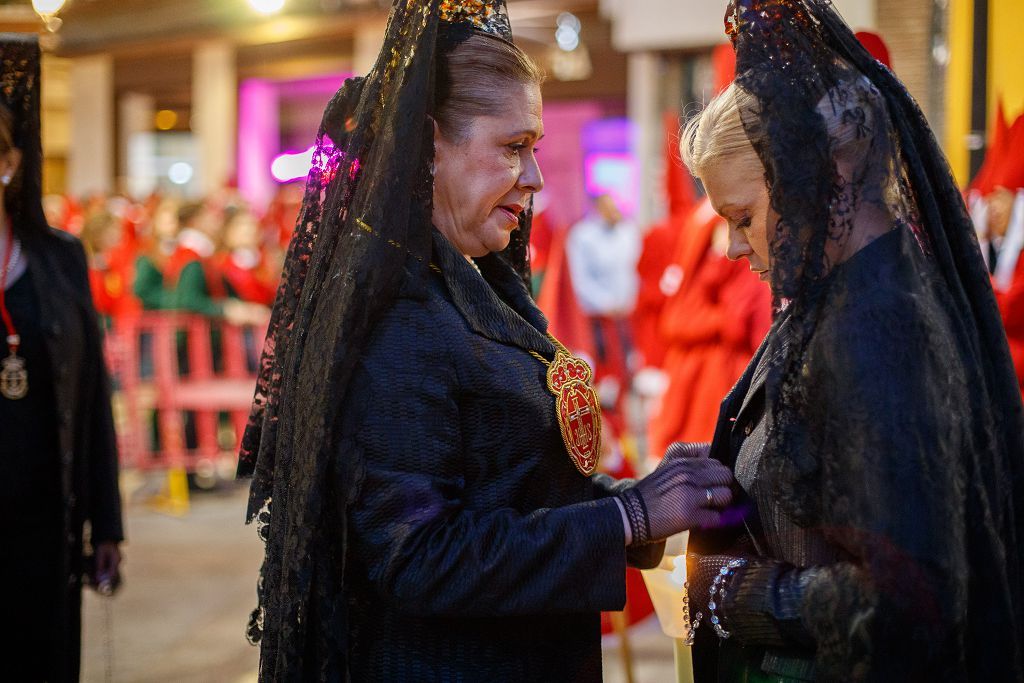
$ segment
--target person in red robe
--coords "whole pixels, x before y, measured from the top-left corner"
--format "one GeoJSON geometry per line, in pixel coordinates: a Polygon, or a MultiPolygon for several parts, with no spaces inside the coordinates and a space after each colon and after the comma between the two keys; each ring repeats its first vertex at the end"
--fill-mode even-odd
{"type": "Polygon", "coordinates": [[[666,197],[668,204],[668,214],[665,219],[651,226],[644,237],[641,254],[638,264],[639,286],[636,304],[632,317],[634,343],[640,355],[640,367],[645,368],[659,368],[663,366],[666,349],[659,332],[659,321],[670,290],[674,292],[672,263],[679,237],[686,222],[697,202],[694,181],[679,159],[678,146],[680,123],[676,113],[668,113],[664,116],[666,197]]]}
{"type": "Polygon", "coordinates": [[[980,244],[993,279],[993,285],[1019,382],[1024,393],[1024,261],[1021,257],[1024,246],[1024,114],[1011,125],[1007,125],[1000,106],[994,135],[985,162],[971,186],[969,196],[980,244]]]}
{"type": "Polygon", "coordinates": [[[116,216],[105,210],[93,212],[85,222],[80,236],[88,254],[90,284],[96,309],[105,327],[110,327],[118,320],[137,313],[140,309],[138,301],[132,294],[131,286],[134,276],[130,245],[126,245],[121,222],[116,216]]]}
{"type": "Polygon", "coordinates": [[[738,378],[769,328],[771,320],[771,301],[769,289],[741,262],[726,259],[727,228],[705,199],[693,213],[684,227],[674,262],[674,280],[679,286],[664,305],[659,330],[666,347],[664,369],[669,378],[668,388],[649,426],[649,451],[658,455],[675,441],[709,442],[713,434],[720,402],[738,378]]]}
{"type": "Polygon", "coordinates": [[[237,208],[228,211],[224,226],[224,250],[215,256],[215,269],[220,273],[228,296],[250,303],[269,306],[273,303],[276,293],[279,271],[268,260],[260,244],[260,225],[249,209],[237,208]]]}

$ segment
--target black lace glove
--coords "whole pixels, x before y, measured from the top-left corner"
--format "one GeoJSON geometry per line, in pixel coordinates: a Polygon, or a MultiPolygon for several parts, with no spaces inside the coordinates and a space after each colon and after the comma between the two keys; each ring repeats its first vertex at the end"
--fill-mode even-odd
{"type": "Polygon", "coordinates": [[[741,642],[780,648],[814,648],[814,640],[802,622],[801,610],[807,587],[821,576],[822,568],[799,569],[785,563],[750,555],[701,555],[687,553],[687,575],[689,614],[691,622],[701,613],[700,628],[717,632],[711,617],[717,617],[719,626],[731,637],[736,636],[741,642]],[[721,580],[713,598],[710,589],[725,567],[727,573],[721,580]],[[737,560],[742,560],[741,566],[734,566],[737,560]]]}
{"type": "Polygon", "coordinates": [[[717,461],[706,458],[666,457],[654,471],[631,488],[621,493],[619,497],[626,511],[632,536],[632,544],[643,544],[660,540],[692,528],[711,528],[719,525],[722,510],[732,499],[730,485],[733,480],[732,471],[717,461]]]}
{"type": "MultiPolygon", "coordinates": [[[[716,577],[720,575],[722,567],[727,566],[729,562],[736,558],[725,555],[707,555],[703,556],[692,553],[687,553],[687,578],[689,605],[692,619],[698,611],[703,612],[706,619],[709,613],[708,605],[711,600],[709,590],[716,577]]],[[[735,575],[743,570],[738,569],[731,573],[726,589],[733,587],[735,575]]],[[[717,611],[721,617],[724,613],[720,605],[717,611]]]]}
{"type": "Polygon", "coordinates": [[[684,458],[707,458],[710,452],[711,443],[707,442],[674,442],[668,446],[664,455],[663,461],[684,458]]]}

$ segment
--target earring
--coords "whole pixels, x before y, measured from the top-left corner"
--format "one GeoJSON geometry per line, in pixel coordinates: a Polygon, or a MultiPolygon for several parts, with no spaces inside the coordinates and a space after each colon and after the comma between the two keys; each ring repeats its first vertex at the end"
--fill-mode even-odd
{"type": "Polygon", "coordinates": [[[9,185],[12,179],[11,174],[5,174],[0,178],[0,182],[5,187],[9,185]]]}
{"type": "Polygon", "coordinates": [[[432,162],[430,166],[430,173],[433,178],[436,174],[436,163],[432,162]]]}

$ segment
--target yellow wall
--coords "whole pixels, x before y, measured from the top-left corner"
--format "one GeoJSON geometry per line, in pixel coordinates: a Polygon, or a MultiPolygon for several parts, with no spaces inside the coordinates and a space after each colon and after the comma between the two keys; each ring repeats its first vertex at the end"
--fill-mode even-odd
{"type": "Polygon", "coordinates": [[[966,140],[970,130],[971,74],[973,15],[973,0],[951,0],[949,4],[948,26],[948,45],[950,52],[950,59],[947,70],[946,99],[946,129],[944,148],[955,176],[959,184],[965,185],[968,180],[969,168],[969,151],[966,140]]]}
{"type": "Polygon", "coordinates": [[[1024,112],[1024,42],[1021,35],[1021,30],[1024,26],[1024,2],[1020,0],[990,0],[989,49],[989,110],[994,117],[997,99],[1001,96],[1004,102],[1007,114],[1011,121],[1018,115],[1024,112]]]}
{"type": "MultiPolygon", "coordinates": [[[[966,139],[970,131],[972,36],[973,28],[973,0],[951,0],[949,7],[949,37],[950,59],[947,74],[946,130],[945,149],[957,180],[963,186],[969,181],[969,152],[966,139]]],[[[988,82],[987,86],[989,118],[987,125],[990,134],[998,100],[1002,98],[1010,121],[1024,111],[1024,40],[1021,36],[1021,28],[1024,24],[1024,3],[1020,0],[989,0],[988,82]]]]}

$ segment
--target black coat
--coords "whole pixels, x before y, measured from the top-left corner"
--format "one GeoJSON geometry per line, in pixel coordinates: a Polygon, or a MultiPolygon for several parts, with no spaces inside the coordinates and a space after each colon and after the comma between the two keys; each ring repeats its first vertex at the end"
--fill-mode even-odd
{"type": "Polygon", "coordinates": [[[50,229],[23,239],[23,249],[36,289],[52,371],[57,416],[63,510],[63,549],[61,582],[52,589],[59,594],[56,622],[60,626],[54,651],[61,654],[59,681],[77,681],[80,661],[80,623],[84,536],[87,522],[91,543],[123,540],[116,443],[110,401],[110,385],[104,361],[102,338],[90,293],[86,257],[80,241],[66,233],[50,229]]]}
{"type": "MultiPolygon", "coordinates": [[[[573,466],[561,440],[552,396],[545,384],[546,368],[528,350],[553,358],[554,348],[544,335],[547,323],[512,270],[495,256],[477,260],[491,286],[442,238],[435,236],[435,261],[443,274],[434,274],[423,292],[409,288],[380,323],[353,380],[344,411],[342,448],[360,450],[365,467],[359,497],[349,510],[351,537],[347,571],[352,628],[349,663],[354,681],[601,681],[599,611],[620,610],[625,602],[624,575],[627,561],[621,512],[610,494],[629,483],[581,475],[573,466]]],[[[650,546],[629,559],[645,567],[657,563],[663,546],[650,546]]]]}

